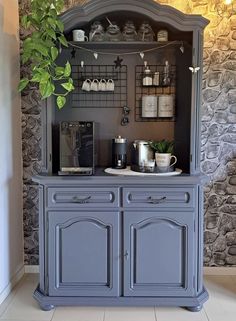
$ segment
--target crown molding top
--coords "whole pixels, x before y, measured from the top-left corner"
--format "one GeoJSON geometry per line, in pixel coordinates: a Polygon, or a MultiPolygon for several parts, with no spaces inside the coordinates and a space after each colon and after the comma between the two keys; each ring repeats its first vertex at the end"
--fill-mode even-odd
{"type": "Polygon", "coordinates": [[[152,0],[92,0],[84,4],[75,6],[63,13],[60,17],[65,27],[65,32],[68,32],[75,28],[82,26],[100,16],[119,11],[132,12],[139,14],[144,15],[157,22],[161,22],[169,24],[179,30],[186,31],[197,30],[195,28],[204,29],[209,22],[210,21],[200,15],[185,14],[178,10],[168,5],[162,5],[152,0]]]}

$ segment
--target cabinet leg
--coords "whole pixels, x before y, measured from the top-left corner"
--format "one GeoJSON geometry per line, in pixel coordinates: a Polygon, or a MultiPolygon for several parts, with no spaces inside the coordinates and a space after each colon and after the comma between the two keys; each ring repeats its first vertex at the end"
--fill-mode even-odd
{"type": "Polygon", "coordinates": [[[200,305],[191,307],[186,307],[186,309],[192,312],[200,312],[202,310],[203,306],[201,303],[200,305]]]}
{"type": "Polygon", "coordinates": [[[52,311],[50,310],[54,309],[54,305],[48,304],[40,304],[40,308],[44,311],[52,311]]]}

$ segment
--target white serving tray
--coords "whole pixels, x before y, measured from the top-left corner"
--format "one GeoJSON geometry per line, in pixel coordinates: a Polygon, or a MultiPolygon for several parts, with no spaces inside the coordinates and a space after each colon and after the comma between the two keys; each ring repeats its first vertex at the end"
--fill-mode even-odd
{"type": "Polygon", "coordinates": [[[182,170],[177,168],[173,172],[157,173],[147,173],[137,172],[130,169],[130,165],[129,167],[128,165],[126,169],[120,169],[106,168],[104,171],[109,174],[113,175],[128,176],[165,176],[176,176],[181,174],[182,172],[182,170]]]}

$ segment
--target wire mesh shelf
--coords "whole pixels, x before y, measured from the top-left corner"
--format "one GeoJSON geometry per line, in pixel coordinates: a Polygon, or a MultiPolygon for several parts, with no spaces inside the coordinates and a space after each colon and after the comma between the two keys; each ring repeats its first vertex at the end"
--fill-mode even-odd
{"type": "Polygon", "coordinates": [[[159,122],[167,121],[165,122],[175,121],[175,116],[168,118],[157,118],[159,117],[152,118],[148,118],[142,117],[142,97],[146,95],[152,95],[156,96],[167,95],[173,95],[175,102],[176,90],[176,66],[172,65],[170,67],[170,84],[167,86],[163,85],[164,71],[164,65],[149,65],[151,72],[152,77],[155,72],[159,72],[160,78],[159,85],[151,85],[147,86],[143,85],[143,79],[145,67],[144,65],[137,65],[135,68],[135,122],[154,122],[161,121],[159,122]]]}
{"type": "Polygon", "coordinates": [[[121,108],[127,105],[127,66],[123,65],[116,69],[114,65],[86,65],[82,67],[78,65],[72,65],[72,77],[74,81],[75,89],[72,94],[72,107],[77,108],[121,108]],[[114,82],[114,90],[110,91],[106,89],[105,90],[91,91],[93,90],[87,91],[82,89],[83,83],[88,79],[92,81],[97,79],[100,83],[102,81],[106,86],[109,80],[111,80],[114,82]]]}

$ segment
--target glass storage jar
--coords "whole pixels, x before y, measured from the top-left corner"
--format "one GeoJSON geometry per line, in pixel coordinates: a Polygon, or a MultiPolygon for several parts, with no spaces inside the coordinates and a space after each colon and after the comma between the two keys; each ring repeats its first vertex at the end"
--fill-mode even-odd
{"type": "Polygon", "coordinates": [[[125,41],[133,42],[137,40],[137,34],[135,26],[133,22],[131,21],[127,21],[125,24],[123,31],[123,37],[125,41]]]}
{"type": "Polygon", "coordinates": [[[150,71],[149,67],[146,67],[146,70],[145,68],[142,81],[142,85],[145,86],[152,86],[153,82],[151,70],[150,71]]]}
{"type": "Polygon", "coordinates": [[[113,22],[107,27],[106,36],[106,40],[109,41],[115,42],[120,41],[122,41],[123,38],[121,33],[120,28],[115,22],[113,22]]]}
{"type": "Polygon", "coordinates": [[[101,41],[105,41],[105,35],[104,28],[101,23],[100,21],[95,21],[92,25],[90,30],[89,37],[89,41],[99,42],[101,41]]]}
{"type": "Polygon", "coordinates": [[[138,34],[138,40],[141,41],[152,42],[154,39],[154,33],[151,26],[148,22],[143,22],[139,29],[138,34]]]}

